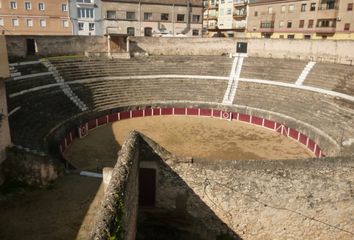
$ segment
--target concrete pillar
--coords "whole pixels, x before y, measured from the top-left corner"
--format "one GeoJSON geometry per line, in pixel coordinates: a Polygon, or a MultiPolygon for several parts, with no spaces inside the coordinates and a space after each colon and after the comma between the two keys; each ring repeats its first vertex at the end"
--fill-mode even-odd
{"type": "Polygon", "coordinates": [[[103,169],[103,185],[104,191],[105,193],[107,189],[110,182],[112,176],[113,168],[106,167],[104,168],[103,169]]]}
{"type": "Polygon", "coordinates": [[[112,57],[111,52],[111,36],[109,35],[107,35],[107,42],[108,56],[109,57],[111,58],[112,57]]]}

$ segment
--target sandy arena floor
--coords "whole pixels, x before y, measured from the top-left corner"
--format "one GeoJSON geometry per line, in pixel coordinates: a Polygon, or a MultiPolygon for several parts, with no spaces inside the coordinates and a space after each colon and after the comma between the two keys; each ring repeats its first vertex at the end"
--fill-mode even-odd
{"type": "Polygon", "coordinates": [[[314,157],[313,153],[309,151],[302,145],[287,137],[263,128],[240,122],[232,121],[233,122],[213,118],[209,118],[185,116],[155,116],[153,117],[137,118],[120,121],[101,127],[90,132],[88,136],[82,139],[75,141],[65,154],[66,159],[80,169],[93,170],[100,169],[105,166],[113,166],[116,160],[117,152],[129,132],[133,130],[137,130],[143,133],[170,151],[178,155],[189,156],[196,158],[222,160],[276,159],[288,159],[307,158],[314,157]]]}

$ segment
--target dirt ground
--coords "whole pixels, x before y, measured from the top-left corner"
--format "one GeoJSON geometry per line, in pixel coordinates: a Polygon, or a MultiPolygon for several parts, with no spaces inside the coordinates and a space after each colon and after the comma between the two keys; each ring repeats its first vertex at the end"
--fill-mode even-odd
{"type": "Polygon", "coordinates": [[[84,177],[77,174],[68,174],[58,180],[53,186],[48,189],[31,189],[18,190],[13,193],[5,195],[0,195],[0,240],[15,240],[19,239],[34,240],[62,239],[68,240],[76,238],[79,230],[91,204],[101,184],[101,179],[84,177]]]}
{"type": "MultiPolygon", "coordinates": [[[[126,120],[103,126],[90,132],[88,136],[80,140],[76,140],[66,153],[65,157],[81,170],[99,171],[103,166],[112,166],[116,163],[117,153],[127,134],[132,130],[138,130],[151,138],[175,154],[200,158],[224,160],[251,159],[288,159],[313,157],[313,154],[298,143],[281,135],[262,128],[239,122],[231,122],[217,119],[182,116],[174,116],[151,117],[126,120]]],[[[101,179],[83,177],[76,174],[67,174],[62,177],[49,189],[42,189],[18,191],[9,195],[4,196],[0,194],[0,240],[7,240],[26,239],[30,240],[53,239],[86,239],[93,219],[103,195],[101,184],[101,179]]]]}
{"type": "Polygon", "coordinates": [[[133,130],[137,130],[143,133],[173,153],[184,156],[204,159],[223,160],[278,159],[293,159],[314,157],[313,153],[308,150],[301,144],[293,140],[282,135],[263,128],[245,123],[233,121],[229,121],[206,117],[178,116],[153,116],[155,117],[136,118],[117,122],[101,127],[90,132],[88,136],[82,139],[75,141],[65,154],[66,159],[80,169],[91,170],[99,169],[103,166],[112,166],[116,163],[117,152],[129,132],[133,130]]]}

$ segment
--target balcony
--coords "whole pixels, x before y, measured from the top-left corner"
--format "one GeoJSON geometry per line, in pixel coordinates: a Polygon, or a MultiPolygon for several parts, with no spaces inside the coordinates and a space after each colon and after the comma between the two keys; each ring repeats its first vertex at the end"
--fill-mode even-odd
{"type": "Polygon", "coordinates": [[[316,32],[319,33],[335,33],[336,29],[336,19],[320,19],[317,21],[316,28],[316,32]]]}
{"type": "Polygon", "coordinates": [[[233,17],[236,19],[241,19],[246,17],[247,16],[247,12],[245,11],[243,12],[235,12],[233,13],[233,17]]]}
{"type": "Polygon", "coordinates": [[[263,32],[274,32],[274,21],[263,21],[265,22],[261,22],[260,25],[260,31],[263,32]]]}
{"type": "Polygon", "coordinates": [[[237,21],[232,24],[232,28],[238,30],[245,30],[246,28],[246,21],[244,20],[242,21],[237,21]]]}
{"type": "Polygon", "coordinates": [[[233,4],[236,6],[242,6],[247,5],[247,0],[233,0],[233,4]]]}

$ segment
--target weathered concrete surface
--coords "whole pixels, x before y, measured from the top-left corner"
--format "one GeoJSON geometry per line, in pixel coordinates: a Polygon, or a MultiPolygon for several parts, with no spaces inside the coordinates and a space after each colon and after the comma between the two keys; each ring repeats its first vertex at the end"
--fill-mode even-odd
{"type": "Polygon", "coordinates": [[[153,55],[219,55],[233,53],[236,51],[236,42],[248,42],[248,56],[272,58],[288,58],[302,60],[311,60],[321,62],[333,62],[345,64],[354,64],[354,42],[341,40],[299,40],[277,39],[240,39],[218,38],[159,38],[137,37],[130,37],[131,42],[130,49],[132,54],[139,53],[147,53],[153,55]]]}
{"type": "Polygon", "coordinates": [[[176,164],[171,161],[170,166],[207,205],[214,210],[217,216],[227,223],[229,227],[239,234],[244,239],[353,239],[354,235],[354,177],[353,172],[354,158],[338,159],[302,160],[281,162],[277,161],[238,161],[230,163],[216,162],[200,162],[192,164],[176,164]]]}

